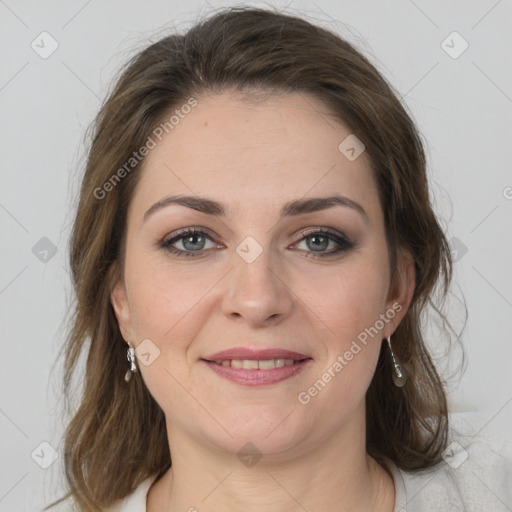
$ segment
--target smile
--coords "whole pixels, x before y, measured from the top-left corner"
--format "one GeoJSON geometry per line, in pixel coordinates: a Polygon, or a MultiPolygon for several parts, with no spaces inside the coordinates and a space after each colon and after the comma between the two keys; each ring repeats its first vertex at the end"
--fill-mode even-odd
{"type": "Polygon", "coordinates": [[[278,358],[278,359],[250,360],[240,360],[236,359],[232,360],[224,360],[220,363],[216,363],[224,366],[230,366],[233,368],[242,368],[248,370],[266,370],[273,369],[277,367],[290,366],[297,364],[304,360],[298,360],[278,358]]]}
{"type": "Polygon", "coordinates": [[[308,366],[314,362],[310,357],[302,360],[284,359],[246,360],[224,360],[221,362],[202,360],[212,370],[221,377],[241,385],[250,386],[261,386],[273,384],[280,382],[297,375],[308,366]]]}

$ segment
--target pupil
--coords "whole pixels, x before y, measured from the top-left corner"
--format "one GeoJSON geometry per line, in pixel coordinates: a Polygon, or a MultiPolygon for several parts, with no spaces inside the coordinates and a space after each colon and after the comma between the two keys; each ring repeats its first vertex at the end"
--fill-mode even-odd
{"type": "MultiPolygon", "coordinates": [[[[195,249],[193,248],[200,249],[202,248],[200,247],[194,247],[194,242],[192,242],[192,246],[187,247],[188,242],[193,240],[197,238],[197,239],[201,239],[204,238],[200,235],[195,234],[189,236],[184,239],[184,246],[189,249],[195,249]]],[[[203,239],[203,243],[204,245],[204,241],[203,239]]]]}
{"type": "MultiPolygon", "coordinates": [[[[309,238],[311,239],[309,240],[323,240],[324,243],[322,244],[321,242],[320,246],[320,249],[324,249],[326,248],[328,244],[328,240],[327,237],[323,236],[313,236],[309,238]]],[[[319,246],[319,245],[315,245],[317,246],[312,246],[317,248],[318,250],[319,246]]]]}

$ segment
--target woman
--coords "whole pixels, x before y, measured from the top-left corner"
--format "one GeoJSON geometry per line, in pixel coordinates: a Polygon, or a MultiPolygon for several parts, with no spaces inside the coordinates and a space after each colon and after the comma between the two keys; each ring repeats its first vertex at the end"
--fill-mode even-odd
{"type": "MultiPolygon", "coordinates": [[[[80,510],[141,511],[316,511],[483,510],[499,510],[502,505],[482,488],[475,494],[465,487],[472,466],[460,460],[469,452],[450,437],[447,401],[441,380],[424,343],[419,321],[438,284],[446,295],[453,272],[449,246],[430,204],[423,146],[413,123],[388,83],[360,53],[337,35],[293,16],[255,8],[231,8],[219,12],[182,35],[171,35],[146,48],[129,63],[97,117],[71,240],[71,265],[77,301],[73,326],[67,343],[65,385],[68,390],[83,344],[90,339],[82,400],[65,434],[65,468],[70,497],[80,510]]],[[[506,473],[495,462],[494,489],[505,483],[506,473]]]]}

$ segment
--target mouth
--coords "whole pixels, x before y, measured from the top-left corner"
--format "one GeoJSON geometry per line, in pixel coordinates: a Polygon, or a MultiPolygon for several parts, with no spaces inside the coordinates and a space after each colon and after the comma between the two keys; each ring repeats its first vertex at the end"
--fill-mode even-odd
{"type": "MultiPolygon", "coordinates": [[[[226,361],[231,362],[235,361],[235,367],[241,367],[237,365],[239,361],[245,362],[248,361],[284,361],[284,364],[279,363],[279,366],[290,365],[297,361],[301,361],[305,359],[311,358],[309,355],[280,348],[258,349],[258,350],[242,347],[236,347],[224,350],[204,357],[203,359],[207,361],[216,362],[222,364],[226,361]],[[292,363],[288,363],[291,359],[292,363]]],[[[252,366],[247,368],[252,368],[252,366]]]]}
{"type": "Polygon", "coordinates": [[[254,351],[247,349],[240,348],[228,350],[214,354],[202,359],[217,375],[241,385],[250,386],[260,386],[273,384],[294,376],[313,363],[313,359],[307,355],[281,349],[274,349],[254,351]]]}
{"type": "Polygon", "coordinates": [[[270,370],[287,366],[294,366],[308,360],[312,360],[312,358],[294,359],[275,358],[277,359],[263,359],[259,360],[255,359],[235,359],[231,360],[227,359],[219,361],[203,359],[204,361],[225,367],[229,367],[237,369],[252,370],[270,370]]]}

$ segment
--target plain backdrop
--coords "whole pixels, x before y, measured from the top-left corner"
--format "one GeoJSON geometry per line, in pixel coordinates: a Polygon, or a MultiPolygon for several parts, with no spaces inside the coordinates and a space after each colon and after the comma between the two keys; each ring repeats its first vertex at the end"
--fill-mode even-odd
{"type": "MultiPolygon", "coordinates": [[[[123,2],[119,0],[44,1],[0,0],[0,41],[3,56],[0,69],[1,149],[0,224],[1,228],[0,279],[1,348],[0,375],[0,511],[41,510],[43,504],[57,495],[62,461],[62,421],[59,417],[58,398],[62,394],[59,365],[54,366],[65,334],[64,317],[71,295],[67,265],[67,248],[74,196],[83,166],[85,131],[96,113],[116,71],[132,54],[174,29],[184,31],[199,18],[220,7],[242,3],[158,0],[123,2]]],[[[328,27],[352,41],[372,60],[403,97],[426,140],[433,202],[452,246],[456,262],[454,284],[447,311],[461,342],[455,339],[450,359],[438,358],[439,367],[448,380],[451,411],[464,412],[480,432],[503,434],[512,430],[512,255],[512,174],[510,164],[512,113],[511,32],[512,4],[509,0],[455,1],[393,0],[387,1],[299,0],[292,2],[251,3],[257,6],[274,5],[328,27]],[[466,371],[460,377],[460,344],[466,352],[466,371]],[[469,314],[464,329],[464,300],[469,314]]],[[[428,340],[434,352],[442,355],[443,340],[434,320],[428,326],[428,340]]]]}

